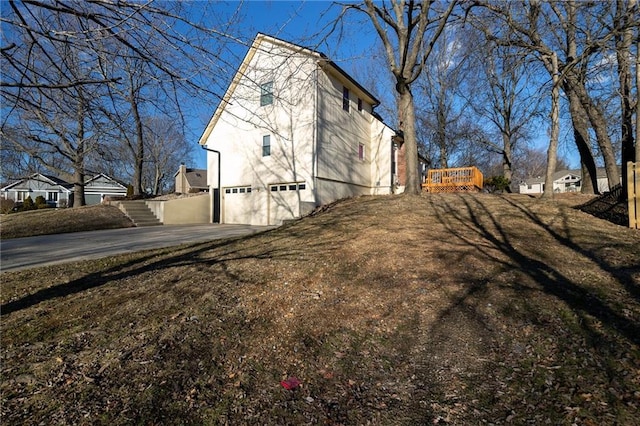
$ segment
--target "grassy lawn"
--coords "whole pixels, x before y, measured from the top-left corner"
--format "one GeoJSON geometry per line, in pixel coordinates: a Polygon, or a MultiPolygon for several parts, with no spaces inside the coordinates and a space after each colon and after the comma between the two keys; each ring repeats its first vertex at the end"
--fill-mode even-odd
{"type": "Polygon", "coordinates": [[[259,235],[2,274],[1,405],[3,424],[310,424],[359,425],[475,424],[640,425],[640,233],[576,211],[566,202],[540,200],[518,195],[448,195],[366,197],[340,202],[302,220],[259,235]],[[294,376],[301,384],[288,391],[280,382],[294,376]]]}
{"type": "Polygon", "coordinates": [[[125,228],[135,226],[116,206],[98,205],[75,208],[36,210],[10,214],[0,215],[0,235],[2,239],[18,238],[32,236],[107,229],[125,228]]]}

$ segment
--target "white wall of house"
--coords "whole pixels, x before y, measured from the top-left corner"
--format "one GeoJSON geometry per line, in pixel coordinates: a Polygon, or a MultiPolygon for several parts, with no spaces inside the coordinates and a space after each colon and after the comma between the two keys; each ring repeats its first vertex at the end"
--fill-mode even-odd
{"type": "Polygon", "coordinates": [[[317,54],[277,40],[265,39],[251,48],[227,94],[233,93],[216,112],[206,132],[211,131],[203,142],[206,147],[221,152],[220,182],[218,182],[218,153],[208,152],[208,183],[213,188],[221,187],[221,223],[248,223],[256,225],[278,225],[284,220],[301,216],[319,205],[354,195],[385,194],[391,192],[391,162],[393,130],[372,116],[373,99],[317,54]],[[261,85],[273,81],[273,103],[261,107],[261,85]],[[349,87],[349,112],[343,109],[343,87],[349,87]],[[263,155],[265,136],[270,142],[270,155],[263,155]]]}
{"type": "MultiPolygon", "coordinates": [[[[221,222],[226,223],[248,223],[257,225],[280,224],[283,218],[300,216],[299,202],[315,203],[313,192],[313,151],[315,132],[314,124],[316,63],[309,55],[293,52],[284,46],[263,42],[258,49],[249,53],[249,65],[238,82],[231,101],[225,107],[206,142],[207,147],[221,152],[221,222]],[[273,104],[260,106],[261,89],[259,85],[273,81],[273,104]],[[265,137],[269,137],[270,155],[263,155],[263,142],[265,137]],[[270,214],[270,211],[280,211],[280,215],[270,214]],[[288,193],[294,184],[297,188],[288,193]],[[282,184],[287,189],[280,191],[282,184]],[[298,190],[300,183],[304,189],[298,190]]],[[[217,154],[208,152],[208,181],[213,188],[218,187],[217,154]]]]}

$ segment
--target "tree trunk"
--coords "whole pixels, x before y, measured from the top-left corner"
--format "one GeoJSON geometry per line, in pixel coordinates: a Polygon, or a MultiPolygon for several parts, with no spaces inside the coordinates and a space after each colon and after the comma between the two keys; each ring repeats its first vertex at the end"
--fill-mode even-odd
{"type": "Polygon", "coordinates": [[[577,96],[568,84],[564,84],[564,91],[569,101],[569,108],[574,134],[574,139],[580,156],[582,173],[581,188],[581,193],[586,194],[599,194],[597,183],[597,168],[590,144],[589,127],[588,119],[577,96]]]}
{"type": "Polygon", "coordinates": [[[575,75],[567,77],[568,82],[572,87],[586,113],[590,123],[596,134],[597,142],[604,161],[607,176],[610,188],[620,183],[620,176],[616,161],[614,150],[609,136],[605,118],[602,112],[593,102],[587,91],[583,81],[580,81],[575,75]]]}
{"type": "Polygon", "coordinates": [[[140,111],[138,111],[138,103],[133,99],[131,103],[134,118],[136,125],[136,150],[134,158],[133,181],[133,195],[142,195],[143,191],[142,184],[142,168],[144,164],[144,136],[142,132],[142,120],[140,117],[140,111]]]}
{"type": "Polygon", "coordinates": [[[547,158],[547,167],[545,179],[545,187],[542,196],[544,198],[553,198],[554,193],[553,186],[553,174],[554,174],[557,162],[557,150],[559,135],[559,78],[557,56],[554,51],[552,55],[553,79],[553,83],[551,97],[551,132],[547,158]]]}
{"type": "Polygon", "coordinates": [[[627,177],[627,162],[631,162],[635,161],[635,156],[633,130],[633,109],[631,105],[631,70],[629,60],[633,34],[633,29],[628,26],[629,12],[635,5],[635,0],[628,0],[628,9],[626,9],[622,0],[617,0],[616,14],[615,23],[617,28],[624,28],[621,32],[616,34],[616,49],[617,67],[620,87],[619,91],[621,106],[621,130],[622,188],[623,186],[622,195],[626,199],[628,186],[627,177]]]}
{"type": "Polygon", "coordinates": [[[507,188],[507,192],[511,193],[512,167],[512,157],[511,142],[512,136],[508,133],[510,133],[510,126],[507,121],[505,124],[505,130],[502,134],[503,143],[502,156],[502,161],[503,175],[510,183],[507,188]]]}
{"type": "Polygon", "coordinates": [[[84,189],[84,174],[85,122],[85,116],[86,112],[84,100],[80,95],[78,101],[77,119],[76,148],[73,157],[74,181],[74,190],[73,203],[72,207],[78,207],[86,205],[84,189]]]}
{"type": "Polygon", "coordinates": [[[402,130],[404,138],[406,169],[405,193],[411,195],[417,195],[421,193],[421,185],[419,173],[419,167],[417,145],[415,123],[415,113],[413,97],[408,85],[399,82],[396,86],[399,96],[399,107],[400,129],[402,130]]]}

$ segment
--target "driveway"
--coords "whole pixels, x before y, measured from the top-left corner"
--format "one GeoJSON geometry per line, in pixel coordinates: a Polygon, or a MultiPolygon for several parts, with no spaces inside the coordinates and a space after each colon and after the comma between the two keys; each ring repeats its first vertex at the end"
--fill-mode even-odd
{"type": "Polygon", "coordinates": [[[39,236],[4,240],[0,240],[0,271],[13,271],[35,267],[81,260],[100,258],[122,253],[129,253],[143,250],[160,248],[187,243],[192,243],[247,235],[271,229],[275,227],[243,225],[208,224],[204,225],[171,225],[129,228],[39,236]]]}

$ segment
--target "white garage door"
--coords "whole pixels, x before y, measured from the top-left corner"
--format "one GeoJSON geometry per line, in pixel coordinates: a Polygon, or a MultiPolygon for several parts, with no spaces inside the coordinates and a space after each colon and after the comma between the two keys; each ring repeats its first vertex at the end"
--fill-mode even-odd
{"type": "Polygon", "coordinates": [[[224,188],[223,195],[223,202],[224,214],[223,219],[224,223],[237,224],[250,224],[252,215],[252,191],[250,186],[244,186],[242,187],[234,187],[224,188]]]}
{"type": "Polygon", "coordinates": [[[285,220],[296,218],[300,216],[300,208],[301,192],[306,190],[306,183],[291,182],[293,183],[283,183],[270,185],[269,190],[270,197],[269,204],[269,225],[280,225],[285,220]]]}

